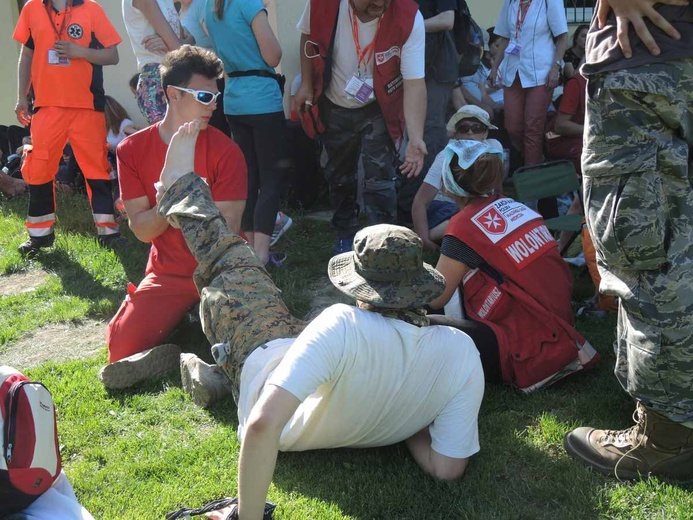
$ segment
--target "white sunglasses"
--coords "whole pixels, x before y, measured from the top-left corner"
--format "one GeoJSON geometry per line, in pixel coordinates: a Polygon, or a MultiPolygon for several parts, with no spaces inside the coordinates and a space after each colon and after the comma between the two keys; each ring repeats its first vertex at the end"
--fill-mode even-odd
{"type": "Polygon", "coordinates": [[[188,88],[172,85],[169,86],[176,89],[180,91],[186,92],[192,95],[196,101],[204,105],[209,105],[215,102],[217,98],[220,94],[220,92],[213,93],[209,91],[203,90],[196,90],[188,88]]]}

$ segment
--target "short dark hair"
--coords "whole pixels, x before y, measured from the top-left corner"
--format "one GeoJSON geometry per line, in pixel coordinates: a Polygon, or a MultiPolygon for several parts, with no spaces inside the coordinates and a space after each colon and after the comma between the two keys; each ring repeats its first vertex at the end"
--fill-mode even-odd
{"type": "Polygon", "coordinates": [[[211,51],[197,46],[192,46],[186,44],[177,49],[166,54],[163,61],[160,66],[160,71],[162,87],[165,94],[168,86],[187,86],[193,74],[197,74],[209,79],[219,79],[223,74],[224,70],[222,61],[211,51]]]}

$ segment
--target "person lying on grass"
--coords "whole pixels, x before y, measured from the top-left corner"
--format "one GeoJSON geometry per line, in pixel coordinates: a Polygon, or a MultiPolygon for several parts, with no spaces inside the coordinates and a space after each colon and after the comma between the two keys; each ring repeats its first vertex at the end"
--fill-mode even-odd
{"type": "MultiPolygon", "coordinates": [[[[292,316],[267,272],[246,242],[229,230],[210,196],[209,187],[193,172],[198,121],[182,125],[171,141],[162,173],[158,211],[172,226],[179,227],[199,264],[194,276],[201,295],[201,316],[204,330],[211,343],[215,359],[227,376],[238,407],[240,447],[238,503],[210,517],[261,519],[279,450],[292,451],[345,447],[377,447],[405,441],[413,457],[424,471],[439,479],[451,480],[462,477],[470,457],[479,450],[477,421],[484,388],[484,378],[479,356],[471,337],[449,326],[430,326],[423,306],[441,295],[446,285],[440,273],[422,261],[421,238],[406,228],[381,224],[363,230],[354,238],[354,251],[332,257],[328,270],[331,281],[341,291],[357,300],[357,306],[334,304],[308,324],[292,316]]],[[[183,385],[190,383],[189,364],[183,363],[183,385]]],[[[210,381],[196,377],[198,387],[210,381]]]]}

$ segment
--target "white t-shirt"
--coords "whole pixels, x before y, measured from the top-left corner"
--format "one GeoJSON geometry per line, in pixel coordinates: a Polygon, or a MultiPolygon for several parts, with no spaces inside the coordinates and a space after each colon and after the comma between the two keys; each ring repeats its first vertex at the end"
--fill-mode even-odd
{"type": "Polygon", "coordinates": [[[505,0],[494,30],[495,34],[510,39],[506,52],[499,68],[499,72],[502,78],[502,82],[505,87],[510,87],[519,72],[522,88],[534,87],[545,84],[552,65],[555,60],[555,46],[553,38],[568,32],[564,2],[560,0],[532,0],[520,30],[516,30],[520,0],[505,0]],[[519,43],[520,47],[518,55],[512,55],[508,52],[519,43]]]}
{"type": "Polygon", "coordinates": [[[108,130],[107,139],[108,144],[111,149],[115,149],[119,143],[127,137],[125,133],[124,134],[124,129],[134,124],[132,121],[126,118],[122,121],[120,125],[119,132],[116,136],[111,129],[108,130]]]}
{"type": "Polygon", "coordinates": [[[369,311],[342,304],[336,304],[325,310],[295,339],[279,339],[255,350],[248,358],[242,370],[238,410],[239,420],[239,436],[243,438],[251,410],[265,386],[276,385],[290,392],[302,401],[280,436],[280,450],[291,451],[345,447],[369,447],[389,445],[405,440],[430,424],[433,450],[451,458],[467,458],[479,450],[477,417],[484,389],[484,377],[477,349],[469,336],[453,328],[440,326],[419,327],[369,311]]]}
{"type": "MultiPolygon", "coordinates": [[[[442,177],[444,162],[444,150],[437,154],[423,181],[437,189],[438,192],[433,200],[437,200],[455,203],[454,199],[446,195],[443,189],[443,184],[442,177]]],[[[486,139],[483,142],[490,146],[503,150],[502,144],[497,139],[486,139]]]]}
{"type": "MultiPolygon", "coordinates": [[[[339,106],[346,108],[357,108],[364,106],[344,91],[348,81],[357,73],[358,61],[352,28],[352,16],[355,16],[348,0],[341,0],[335,38],[331,81],[325,93],[328,99],[339,106]]],[[[401,62],[400,66],[403,79],[408,80],[425,78],[425,30],[424,23],[421,13],[417,11],[411,33],[401,50],[401,62]]],[[[357,19],[359,42],[362,49],[373,41],[378,24],[378,19],[364,23],[357,19]]],[[[297,25],[297,29],[304,34],[310,34],[310,2],[309,0],[297,25]]],[[[364,71],[361,76],[372,84],[374,59],[372,55],[364,71]]],[[[371,102],[376,99],[371,95],[371,102]]]]}
{"type": "MultiPolygon", "coordinates": [[[[135,55],[137,60],[137,66],[140,72],[145,64],[154,63],[160,64],[163,60],[164,54],[153,53],[147,50],[141,42],[146,37],[156,34],[156,32],[143,13],[138,9],[132,5],[133,0],[122,0],[122,9],[125,26],[135,55]]],[[[164,17],[167,21],[176,35],[181,34],[181,25],[173,0],[156,0],[157,3],[164,17]]]]}
{"type": "Polygon", "coordinates": [[[65,474],[61,473],[51,487],[29,506],[19,513],[27,520],[94,520],[92,515],[83,507],[79,503],[69,482],[65,474]]]}

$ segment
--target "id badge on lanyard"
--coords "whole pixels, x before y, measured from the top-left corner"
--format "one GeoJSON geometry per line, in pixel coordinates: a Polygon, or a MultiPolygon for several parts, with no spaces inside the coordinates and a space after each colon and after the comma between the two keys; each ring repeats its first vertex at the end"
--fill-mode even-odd
{"type": "MultiPolygon", "coordinates": [[[[52,9],[52,1],[48,1],[45,5],[47,15],[49,19],[49,22],[56,36],[56,41],[61,41],[62,35],[68,22],[73,2],[73,0],[68,0],[63,16],[63,20],[59,29],[56,29],[51,13],[52,9]]],[[[70,66],[71,61],[68,57],[60,57],[57,50],[54,48],[48,50],[47,62],[49,65],[70,66]]]]}
{"type": "Polygon", "coordinates": [[[525,20],[532,3],[532,0],[518,0],[518,9],[515,24],[515,36],[506,48],[505,53],[510,56],[519,56],[523,45],[519,43],[521,34],[525,20]]]}
{"type": "Polygon", "coordinates": [[[374,97],[373,79],[366,77],[365,71],[362,75],[361,70],[362,63],[366,71],[368,62],[373,58],[374,53],[375,43],[382,18],[381,15],[372,42],[362,49],[359,42],[358,25],[356,17],[351,10],[350,15],[352,23],[352,34],[354,41],[357,57],[357,71],[348,81],[344,89],[347,94],[348,94],[361,104],[364,104],[374,97]]]}
{"type": "Polygon", "coordinates": [[[56,49],[48,49],[48,65],[70,66],[70,59],[66,57],[59,57],[56,49]]]}

